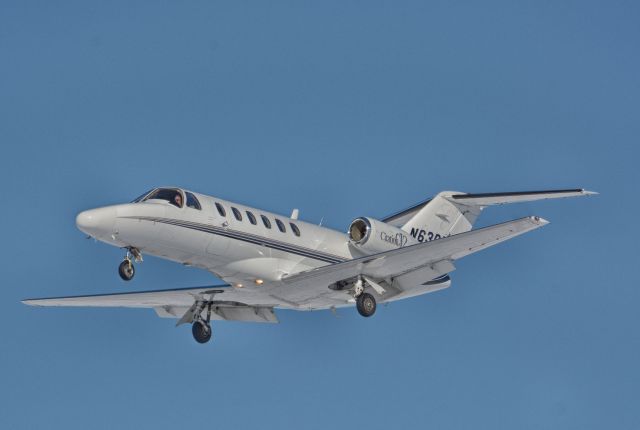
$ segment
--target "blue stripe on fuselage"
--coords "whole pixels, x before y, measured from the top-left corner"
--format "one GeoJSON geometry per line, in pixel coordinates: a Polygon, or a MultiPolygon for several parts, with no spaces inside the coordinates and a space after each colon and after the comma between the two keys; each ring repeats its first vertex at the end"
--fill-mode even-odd
{"type": "Polygon", "coordinates": [[[259,245],[278,250],[330,263],[338,263],[343,261],[347,261],[347,259],[330,254],[316,251],[308,248],[302,247],[256,235],[226,228],[186,221],[174,219],[150,217],[123,217],[126,218],[137,219],[167,224],[204,232],[259,245]]]}

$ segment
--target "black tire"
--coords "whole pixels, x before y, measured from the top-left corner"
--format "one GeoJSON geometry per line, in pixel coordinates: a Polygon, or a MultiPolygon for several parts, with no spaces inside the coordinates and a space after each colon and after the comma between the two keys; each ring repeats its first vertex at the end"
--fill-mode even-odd
{"type": "Polygon", "coordinates": [[[207,343],[211,339],[212,335],[212,331],[211,326],[201,321],[195,321],[192,325],[192,333],[194,338],[198,343],[202,344],[207,343]]]}
{"type": "Polygon", "coordinates": [[[359,313],[361,315],[364,317],[370,317],[375,313],[376,309],[376,300],[371,294],[367,293],[363,293],[357,297],[356,302],[356,306],[359,313]]]}
{"type": "Polygon", "coordinates": [[[129,281],[134,277],[135,273],[135,269],[134,264],[127,260],[123,260],[125,261],[121,262],[118,268],[119,276],[120,274],[121,279],[125,281],[129,281]]]}

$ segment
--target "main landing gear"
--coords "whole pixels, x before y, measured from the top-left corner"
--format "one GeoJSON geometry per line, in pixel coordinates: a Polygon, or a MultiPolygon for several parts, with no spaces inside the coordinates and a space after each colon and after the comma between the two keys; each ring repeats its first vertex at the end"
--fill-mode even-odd
{"type": "Polygon", "coordinates": [[[364,317],[368,317],[372,316],[375,312],[377,307],[375,298],[372,294],[365,292],[364,293],[365,281],[361,278],[356,281],[354,288],[354,296],[356,300],[356,307],[359,314],[364,317]]]}
{"type": "Polygon", "coordinates": [[[370,317],[375,313],[376,309],[376,300],[371,294],[367,293],[363,293],[356,298],[356,306],[359,313],[361,315],[364,317],[370,317]]]}
{"type": "Polygon", "coordinates": [[[118,268],[118,272],[121,278],[125,281],[129,281],[134,278],[135,272],[135,268],[133,264],[132,257],[137,262],[142,262],[143,260],[142,255],[138,249],[133,247],[129,247],[127,251],[126,255],[124,259],[120,264],[118,268]]]}
{"type": "Polygon", "coordinates": [[[192,325],[192,333],[194,338],[198,343],[202,344],[206,343],[210,340],[212,336],[212,332],[211,325],[202,321],[194,321],[192,325]]]}
{"type": "Polygon", "coordinates": [[[202,313],[204,309],[204,304],[198,307],[198,309],[194,315],[194,319],[192,323],[192,333],[194,338],[198,343],[202,344],[206,343],[211,339],[212,335],[212,329],[210,324],[211,308],[212,304],[210,301],[207,305],[207,311],[206,318],[202,318],[202,313]]]}

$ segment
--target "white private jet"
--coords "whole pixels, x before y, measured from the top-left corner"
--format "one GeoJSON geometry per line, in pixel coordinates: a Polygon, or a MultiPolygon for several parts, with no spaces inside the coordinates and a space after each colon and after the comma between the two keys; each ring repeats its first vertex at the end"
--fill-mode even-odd
{"type": "Polygon", "coordinates": [[[153,308],[159,316],[178,319],[177,325],[191,322],[193,336],[198,343],[207,343],[212,335],[210,320],[229,320],[263,322],[278,322],[273,309],[319,310],[355,305],[361,316],[370,317],[376,310],[376,303],[384,303],[428,293],[449,287],[451,283],[449,275],[458,259],[547,224],[545,219],[531,216],[475,230],[471,228],[483,209],[491,205],[597,194],[583,189],[477,194],[448,191],[381,220],[365,217],[356,218],[344,233],[298,220],[297,208],[287,217],[175,187],[152,189],[130,203],[98,208],[81,212],[75,221],[79,229],[95,239],[126,250],[126,255],[118,270],[123,280],[132,280],[135,271],[133,261],[140,262],[144,253],[210,271],[228,284],[193,288],[23,300],[27,305],[153,308]]]}

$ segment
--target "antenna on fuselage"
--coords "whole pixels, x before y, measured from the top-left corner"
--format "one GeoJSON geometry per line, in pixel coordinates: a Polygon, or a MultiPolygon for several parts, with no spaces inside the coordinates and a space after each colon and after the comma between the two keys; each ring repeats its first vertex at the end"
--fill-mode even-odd
{"type": "Polygon", "coordinates": [[[295,209],[293,209],[291,214],[290,219],[295,220],[297,220],[299,215],[299,211],[296,207],[295,209]]]}
{"type": "Polygon", "coordinates": [[[320,221],[319,226],[322,226],[323,221],[324,217],[322,217],[320,221]]]}

